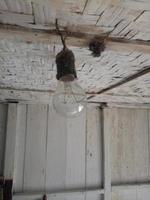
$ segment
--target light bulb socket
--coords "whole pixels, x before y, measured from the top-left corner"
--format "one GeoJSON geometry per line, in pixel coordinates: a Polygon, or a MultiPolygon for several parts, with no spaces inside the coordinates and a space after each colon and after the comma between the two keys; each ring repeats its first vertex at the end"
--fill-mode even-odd
{"type": "Polygon", "coordinates": [[[57,74],[56,76],[57,80],[66,81],[72,81],[77,78],[77,75],[75,67],[75,57],[72,51],[66,48],[63,49],[63,50],[56,55],[57,74]]]}

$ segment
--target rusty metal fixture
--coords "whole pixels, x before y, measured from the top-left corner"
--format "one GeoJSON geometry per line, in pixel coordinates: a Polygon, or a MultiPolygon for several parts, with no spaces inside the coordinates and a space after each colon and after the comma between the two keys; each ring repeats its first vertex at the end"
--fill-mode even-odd
{"type": "Polygon", "coordinates": [[[63,116],[68,117],[75,117],[79,115],[86,107],[86,95],[84,90],[80,86],[77,82],[77,75],[75,67],[75,57],[72,51],[68,49],[65,43],[65,39],[60,31],[56,19],[56,29],[61,38],[63,46],[63,49],[58,53],[56,57],[57,73],[56,77],[58,81],[57,82],[57,87],[55,92],[53,96],[53,101],[52,99],[53,106],[56,112],[63,116]]]}
{"type": "Polygon", "coordinates": [[[89,48],[92,52],[92,55],[95,57],[99,57],[101,54],[105,49],[105,45],[104,40],[102,41],[96,40],[92,40],[89,44],[89,48]]]}

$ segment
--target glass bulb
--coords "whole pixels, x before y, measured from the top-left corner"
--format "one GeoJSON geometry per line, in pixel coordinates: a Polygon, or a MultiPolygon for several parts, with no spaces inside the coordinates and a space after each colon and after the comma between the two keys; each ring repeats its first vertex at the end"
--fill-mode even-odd
{"type": "Polygon", "coordinates": [[[53,105],[56,112],[62,115],[67,117],[71,117],[79,115],[84,109],[86,106],[86,95],[84,91],[78,84],[76,80],[72,80],[74,81],[58,81],[57,87],[55,93],[53,97],[53,105]]]}

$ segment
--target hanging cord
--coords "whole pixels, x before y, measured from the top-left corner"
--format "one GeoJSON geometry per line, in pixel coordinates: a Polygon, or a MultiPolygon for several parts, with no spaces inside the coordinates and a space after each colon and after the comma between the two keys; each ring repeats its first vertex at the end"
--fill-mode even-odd
{"type": "Polygon", "coordinates": [[[58,20],[57,18],[55,24],[57,32],[59,35],[60,35],[63,46],[64,49],[68,48],[67,47],[65,41],[65,37],[64,39],[63,35],[60,30],[58,24],[58,20]]]}

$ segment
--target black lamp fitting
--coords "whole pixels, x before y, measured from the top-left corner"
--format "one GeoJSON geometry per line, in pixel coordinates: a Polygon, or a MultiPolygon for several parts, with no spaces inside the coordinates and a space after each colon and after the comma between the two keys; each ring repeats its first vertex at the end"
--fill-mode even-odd
{"type": "Polygon", "coordinates": [[[76,77],[77,79],[77,75],[75,67],[75,58],[73,52],[67,48],[64,48],[62,51],[57,54],[56,58],[57,70],[57,74],[56,76],[57,80],[68,81],[73,81],[76,77]]]}

